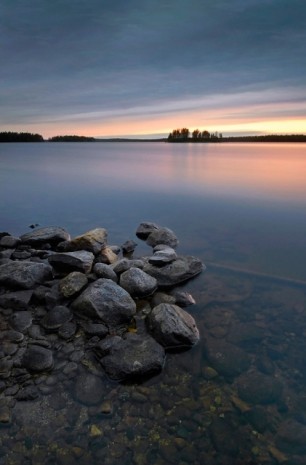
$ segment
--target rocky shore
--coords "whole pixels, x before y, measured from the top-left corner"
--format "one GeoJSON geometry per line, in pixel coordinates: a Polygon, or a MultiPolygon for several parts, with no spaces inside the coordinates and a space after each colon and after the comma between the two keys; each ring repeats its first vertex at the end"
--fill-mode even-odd
{"type": "Polygon", "coordinates": [[[81,383],[77,380],[75,396],[85,404],[94,404],[100,401],[99,388],[103,375],[120,382],[147,378],[160,372],[164,365],[167,350],[190,348],[199,341],[199,332],[193,317],[182,308],[195,302],[187,292],[175,290],[176,286],[197,275],[205,268],[201,261],[193,257],[178,256],[175,250],[179,241],[171,230],[152,223],[140,223],[135,235],[148,243],[148,256],[135,259],[133,255],[137,243],[130,239],[120,246],[108,246],[107,241],[107,231],[100,227],[72,239],[64,228],[52,227],[34,229],[18,238],[4,232],[0,234],[0,322],[1,328],[0,377],[0,391],[10,399],[24,400],[37,398],[42,390],[48,391],[48,386],[37,386],[37,379],[62,364],[64,373],[69,378],[78,372],[80,367],[98,361],[101,373],[83,377],[81,383]]]}

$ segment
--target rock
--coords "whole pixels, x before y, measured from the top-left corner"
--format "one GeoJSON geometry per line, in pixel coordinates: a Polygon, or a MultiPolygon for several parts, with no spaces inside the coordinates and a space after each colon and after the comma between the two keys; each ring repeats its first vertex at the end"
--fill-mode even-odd
{"type": "Polygon", "coordinates": [[[59,328],[65,323],[66,323],[71,320],[72,316],[71,312],[67,307],[63,306],[56,306],[50,310],[41,320],[41,324],[45,329],[50,330],[55,330],[59,328]]]}
{"type": "Polygon", "coordinates": [[[6,405],[2,405],[4,406],[0,406],[0,425],[7,425],[11,424],[12,420],[12,416],[11,409],[6,405]]]}
{"type": "Polygon", "coordinates": [[[164,292],[156,292],[152,298],[151,301],[151,306],[154,307],[162,303],[172,304],[176,304],[176,299],[172,296],[164,292]]]}
{"type": "Polygon", "coordinates": [[[177,255],[173,248],[169,247],[166,247],[161,250],[156,251],[153,256],[152,256],[147,260],[153,265],[158,266],[162,266],[168,263],[170,263],[177,259],[177,255]]]}
{"type": "Polygon", "coordinates": [[[5,331],[1,331],[0,334],[0,341],[5,341],[14,343],[18,343],[23,341],[24,339],[24,334],[21,332],[14,330],[9,330],[5,331]]]}
{"type": "Polygon", "coordinates": [[[160,244],[164,244],[169,246],[170,247],[175,248],[178,244],[178,240],[176,236],[172,230],[168,228],[162,227],[158,228],[160,229],[155,229],[154,231],[150,233],[146,240],[147,244],[153,247],[160,244]]]}
{"type": "Polygon", "coordinates": [[[148,315],[147,319],[149,331],[158,342],[167,348],[171,348],[188,347],[193,345],[199,341],[199,332],[193,317],[176,305],[162,303],[153,308],[152,312],[148,315]]]}
{"type": "Polygon", "coordinates": [[[68,321],[61,326],[58,331],[58,335],[62,338],[66,340],[67,340],[73,337],[75,334],[77,330],[77,326],[75,321],[68,321]]]}
{"type": "Polygon", "coordinates": [[[16,399],[19,401],[31,401],[36,399],[39,395],[39,393],[37,387],[32,385],[28,385],[30,386],[26,386],[19,390],[16,396],[16,399]]]}
{"type": "Polygon", "coordinates": [[[140,238],[141,239],[147,239],[148,236],[153,232],[159,229],[161,227],[156,224],[157,223],[149,222],[142,222],[138,227],[136,231],[136,236],[140,238]]]}
{"type": "Polygon", "coordinates": [[[129,332],[124,340],[118,337],[114,338],[114,342],[108,349],[108,353],[100,359],[100,361],[106,372],[111,379],[122,381],[134,378],[139,378],[153,375],[161,371],[164,363],[165,353],[163,347],[157,343],[154,339],[149,336],[140,336],[129,332]]]}
{"type": "Polygon", "coordinates": [[[82,290],[88,283],[88,279],[83,273],[77,271],[73,272],[72,272],[60,281],[59,285],[59,289],[61,293],[64,297],[68,298],[76,294],[82,290]]]}
{"type": "Polygon", "coordinates": [[[12,259],[17,260],[26,260],[31,258],[32,256],[31,252],[26,250],[16,250],[12,253],[11,257],[12,259]]]}
{"type": "Polygon", "coordinates": [[[106,248],[102,249],[100,254],[98,255],[97,256],[96,260],[101,263],[108,264],[113,264],[117,262],[118,261],[118,257],[116,253],[109,247],[104,247],[106,248]]]}
{"type": "Polygon", "coordinates": [[[132,298],[126,291],[111,280],[101,278],[90,285],[82,293],[72,304],[71,308],[80,316],[96,319],[100,319],[108,328],[115,328],[124,326],[129,324],[136,311],[136,305],[132,298]]]}
{"type": "Polygon", "coordinates": [[[41,372],[50,370],[53,366],[53,358],[52,351],[43,347],[37,345],[33,345],[28,348],[24,354],[22,361],[22,365],[30,372],[41,372]]]}
{"type": "Polygon", "coordinates": [[[92,374],[88,373],[84,373],[77,377],[75,386],[74,393],[76,400],[88,406],[93,405],[99,404],[102,400],[104,396],[104,384],[101,378],[92,374]]]}
{"type": "Polygon", "coordinates": [[[129,241],[123,242],[125,243],[121,245],[121,248],[124,254],[128,254],[134,252],[135,249],[137,245],[137,243],[132,240],[127,240],[129,241]]]}
{"type": "Polygon", "coordinates": [[[90,273],[94,259],[94,255],[90,252],[83,250],[71,252],[61,253],[56,253],[48,257],[48,260],[51,265],[61,270],[72,271],[78,271],[86,273],[90,273]]]}
{"type": "Polygon", "coordinates": [[[0,246],[3,247],[10,248],[14,248],[18,246],[18,245],[21,241],[19,238],[8,235],[7,236],[3,236],[0,240],[0,246]]]}
{"type": "Polygon", "coordinates": [[[240,374],[248,369],[250,365],[250,359],[249,355],[239,348],[231,344],[221,340],[212,338],[207,338],[205,342],[207,358],[212,366],[218,373],[223,375],[227,377],[234,377],[240,374]]]}
{"type": "Polygon", "coordinates": [[[193,278],[195,276],[205,269],[205,267],[199,259],[192,257],[187,257],[179,256],[176,260],[162,267],[158,267],[151,264],[147,261],[144,266],[143,270],[150,275],[156,278],[158,283],[158,287],[171,287],[193,278]]]}
{"type": "Polygon", "coordinates": [[[115,283],[118,280],[117,275],[112,268],[108,265],[104,263],[96,263],[93,268],[93,272],[95,273],[98,278],[104,278],[113,280],[115,283]]]}
{"type": "Polygon", "coordinates": [[[132,297],[144,297],[152,294],[157,288],[157,280],[153,277],[149,275],[142,270],[141,269],[132,267],[128,270],[124,272],[120,275],[120,286],[126,290],[132,297]]]}
{"type": "Polygon", "coordinates": [[[95,255],[101,252],[101,250],[105,248],[107,243],[107,231],[103,228],[96,228],[85,233],[72,239],[70,245],[73,250],[85,250],[91,252],[95,255]]]}
{"type": "Polygon", "coordinates": [[[224,418],[216,417],[218,418],[214,418],[210,426],[210,432],[212,439],[213,445],[218,453],[233,456],[235,456],[239,453],[239,445],[240,439],[238,435],[235,431],[235,427],[227,422],[224,418]]]}
{"type": "Polygon", "coordinates": [[[134,267],[142,269],[144,266],[144,262],[141,260],[130,260],[126,258],[123,258],[123,259],[116,261],[118,262],[113,265],[113,271],[118,275],[131,268],[134,267]]]}
{"type": "Polygon", "coordinates": [[[39,228],[25,234],[20,237],[22,243],[27,244],[34,245],[32,246],[39,245],[45,243],[56,244],[62,241],[70,241],[70,235],[65,229],[57,227],[46,227],[42,228],[39,228]]]}
{"type": "Polygon", "coordinates": [[[0,296],[0,306],[1,306],[5,308],[10,308],[18,310],[22,310],[26,309],[29,304],[30,301],[33,294],[33,290],[29,290],[25,291],[19,291],[11,292],[4,294],[0,296]]]}
{"type": "Polygon", "coordinates": [[[37,263],[29,261],[17,262],[19,261],[12,261],[0,266],[0,284],[26,289],[31,289],[37,284],[41,283],[46,280],[52,278],[52,269],[50,266],[43,263],[37,263]]]}
{"type": "Polygon", "coordinates": [[[263,328],[257,326],[252,322],[250,323],[245,323],[233,324],[227,337],[227,341],[231,343],[245,347],[256,344],[264,338],[265,332],[263,328]]]}
{"type": "Polygon", "coordinates": [[[291,454],[306,454],[306,426],[292,419],[289,419],[281,424],[277,433],[276,439],[276,443],[277,447],[284,452],[291,454]]]}
{"type": "Polygon", "coordinates": [[[189,293],[184,291],[174,290],[170,292],[170,295],[174,297],[176,305],[183,307],[185,307],[196,304],[196,302],[192,295],[189,293]]]}
{"type": "Polygon", "coordinates": [[[81,322],[81,325],[85,333],[89,336],[94,337],[92,336],[97,336],[100,338],[104,338],[108,333],[108,329],[105,325],[97,323],[85,322],[81,322]]]}
{"type": "Polygon", "coordinates": [[[248,373],[242,375],[238,378],[237,383],[238,391],[239,395],[243,400],[252,404],[267,404],[275,402],[279,400],[282,393],[282,385],[279,380],[271,376],[268,376],[258,372],[254,372],[248,373]]]}
{"type": "Polygon", "coordinates": [[[22,333],[24,333],[32,324],[32,315],[30,311],[19,311],[18,313],[14,313],[10,318],[9,321],[10,325],[13,329],[22,333]]]}

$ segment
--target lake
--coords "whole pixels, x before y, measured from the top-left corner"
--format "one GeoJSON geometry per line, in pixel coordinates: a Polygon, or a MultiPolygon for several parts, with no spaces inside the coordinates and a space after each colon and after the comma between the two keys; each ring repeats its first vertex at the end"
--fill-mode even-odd
{"type": "MultiPolygon", "coordinates": [[[[0,144],[0,230],[17,236],[29,231],[29,225],[62,226],[74,236],[96,227],[108,229],[109,243],[120,245],[129,238],[137,241],[136,257],[148,253],[148,246],[136,238],[135,231],[141,221],[152,221],[172,229],[179,239],[178,253],[198,256],[207,266],[207,271],[182,287],[194,296],[197,305],[187,308],[197,322],[201,336],[201,343],[185,353],[168,353],[165,369],[160,375],[139,385],[124,385],[108,382],[104,400],[111,403],[111,412],[107,415],[79,404],[70,396],[75,380],[73,376],[58,376],[54,373],[37,379],[37,386],[41,386],[42,399],[12,404],[14,424],[3,428],[0,446],[0,464],[108,464],[143,465],[147,464],[204,465],[274,465],[279,463],[301,465],[306,462],[306,144],[230,144],[104,143],[54,143],[0,144]]],[[[67,362],[58,355],[58,371],[62,370],[67,362]]],[[[66,356],[73,363],[68,346],[66,356]]]]}

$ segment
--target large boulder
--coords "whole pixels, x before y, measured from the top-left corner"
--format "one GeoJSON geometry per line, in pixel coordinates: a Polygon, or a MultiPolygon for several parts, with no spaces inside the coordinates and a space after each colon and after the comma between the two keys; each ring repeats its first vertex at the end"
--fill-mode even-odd
{"type": "Polygon", "coordinates": [[[150,332],[156,340],[166,348],[173,348],[190,347],[199,341],[199,332],[194,319],[191,315],[176,305],[164,303],[161,303],[152,309],[151,313],[147,316],[148,327],[150,332]]]}
{"type": "MultiPolygon", "coordinates": [[[[125,339],[118,337],[114,337],[112,341],[107,340],[101,343],[100,350],[102,354],[100,361],[109,377],[114,380],[123,381],[133,378],[147,377],[158,373],[163,367],[165,356],[165,352],[162,346],[155,341],[154,339],[147,335],[146,336],[128,333],[125,339]]],[[[96,352],[99,353],[99,347],[96,352]]]]}
{"type": "Polygon", "coordinates": [[[132,267],[128,270],[122,273],[120,277],[120,286],[124,288],[131,296],[136,297],[144,297],[152,294],[157,288],[157,280],[153,277],[146,273],[141,269],[132,267]]]}
{"type": "Polygon", "coordinates": [[[26,244],[35,245],[39,245],[45,243],[57,244],[62,241],[70,240],[70,236],[68,232],[64,229],[59,227],[46,227],[42,228],[39,228],[25,234],[20,237],[22,243],[26,244]]]}
{"type": "Polygon", "coordinates": [[[50,266],[43,263],[39,263],[30,261],[12,261],[0,266],[0,283],[8,286],[20,288],[25,289],[31,289],[37,284],[41,283],[46,280],[52,278],[52,269],[50,266]]]}
{"type": "Polygon", "coordinates": [[[154,247],[160,244],[164,244],[172,248],[175,248],[178,244],[179,241],[174,233],[171,229],[163,227],[159,227],[161,228],[155,230],[149,234],[146,241],[148,245],[154,247]]]}
{"type": "Polygon", "coordinates": [[[48,259],[49,263],[56,268],[63,270],[72,271],[78,271],[86,273],[90,273],[93,264],[94,258],[93,253],[83,250],[71,252],[61,253],[56,253],[49,256],[48,259]]]}
{"type": "Polygon", "coordinates": [[[176,260],[161,267],[155,266],[147,261],[146,262],[143,269],[145,272],[157,279],[158,287],[171,287],[193,278],[195,276],[205,269],[205,267],[202,262],[198,259],[194,257],[190,256],[179,256],[176,260]]]}
{"type": "Polygon", "coordinates": [[[79,316],[94,319],[99,319],[109,328],[115,328],[128,325],[136,312],[136,304],[129,294],[121,287],[111,280],[101,278],[96,281],[87,287],[77,299],[72,303],[71,307],[79,316]]]}
{"type": "Polygon", "coordinates": [[[104,248],[106,247],[107,241],[107,231],[103,228],[96,228],[85,233],[72,239],[70,243],[71,250],[86,250],[96,255],[104,248]]]}

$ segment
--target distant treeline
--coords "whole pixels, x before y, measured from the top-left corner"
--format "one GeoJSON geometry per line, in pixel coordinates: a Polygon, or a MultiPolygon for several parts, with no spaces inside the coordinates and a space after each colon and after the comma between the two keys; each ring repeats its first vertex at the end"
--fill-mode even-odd
{"type": "Polygon", "coordinates": [[[201,131],[196,129],[191,132],[188,128],[174,129],[169,135],[167,141],[170,142],[174,142],[178,143],[183,142],[247,142],[306,142],[306,135],[300,135],[296,134],[288,135],[270,135],[248,136],[222,137],[224,136],[220,133],[216,132],[215,133],[211,133],[207,131],[201,131]]]}
{"type": "Polygon", "coordinates": [[[39,134],[36,134],[24,132],[0,132],[0,142],[42,142],[44,141],[43,137],[39,134]]]}
{"type": "Polygon", "coordinates": [[[96,140],[95,138],[91,137],[82,136],[72,135],[65,135],[63,136],[55,136],[48,139],[49,141],[54,142],[95,142],[96,140]]]}

